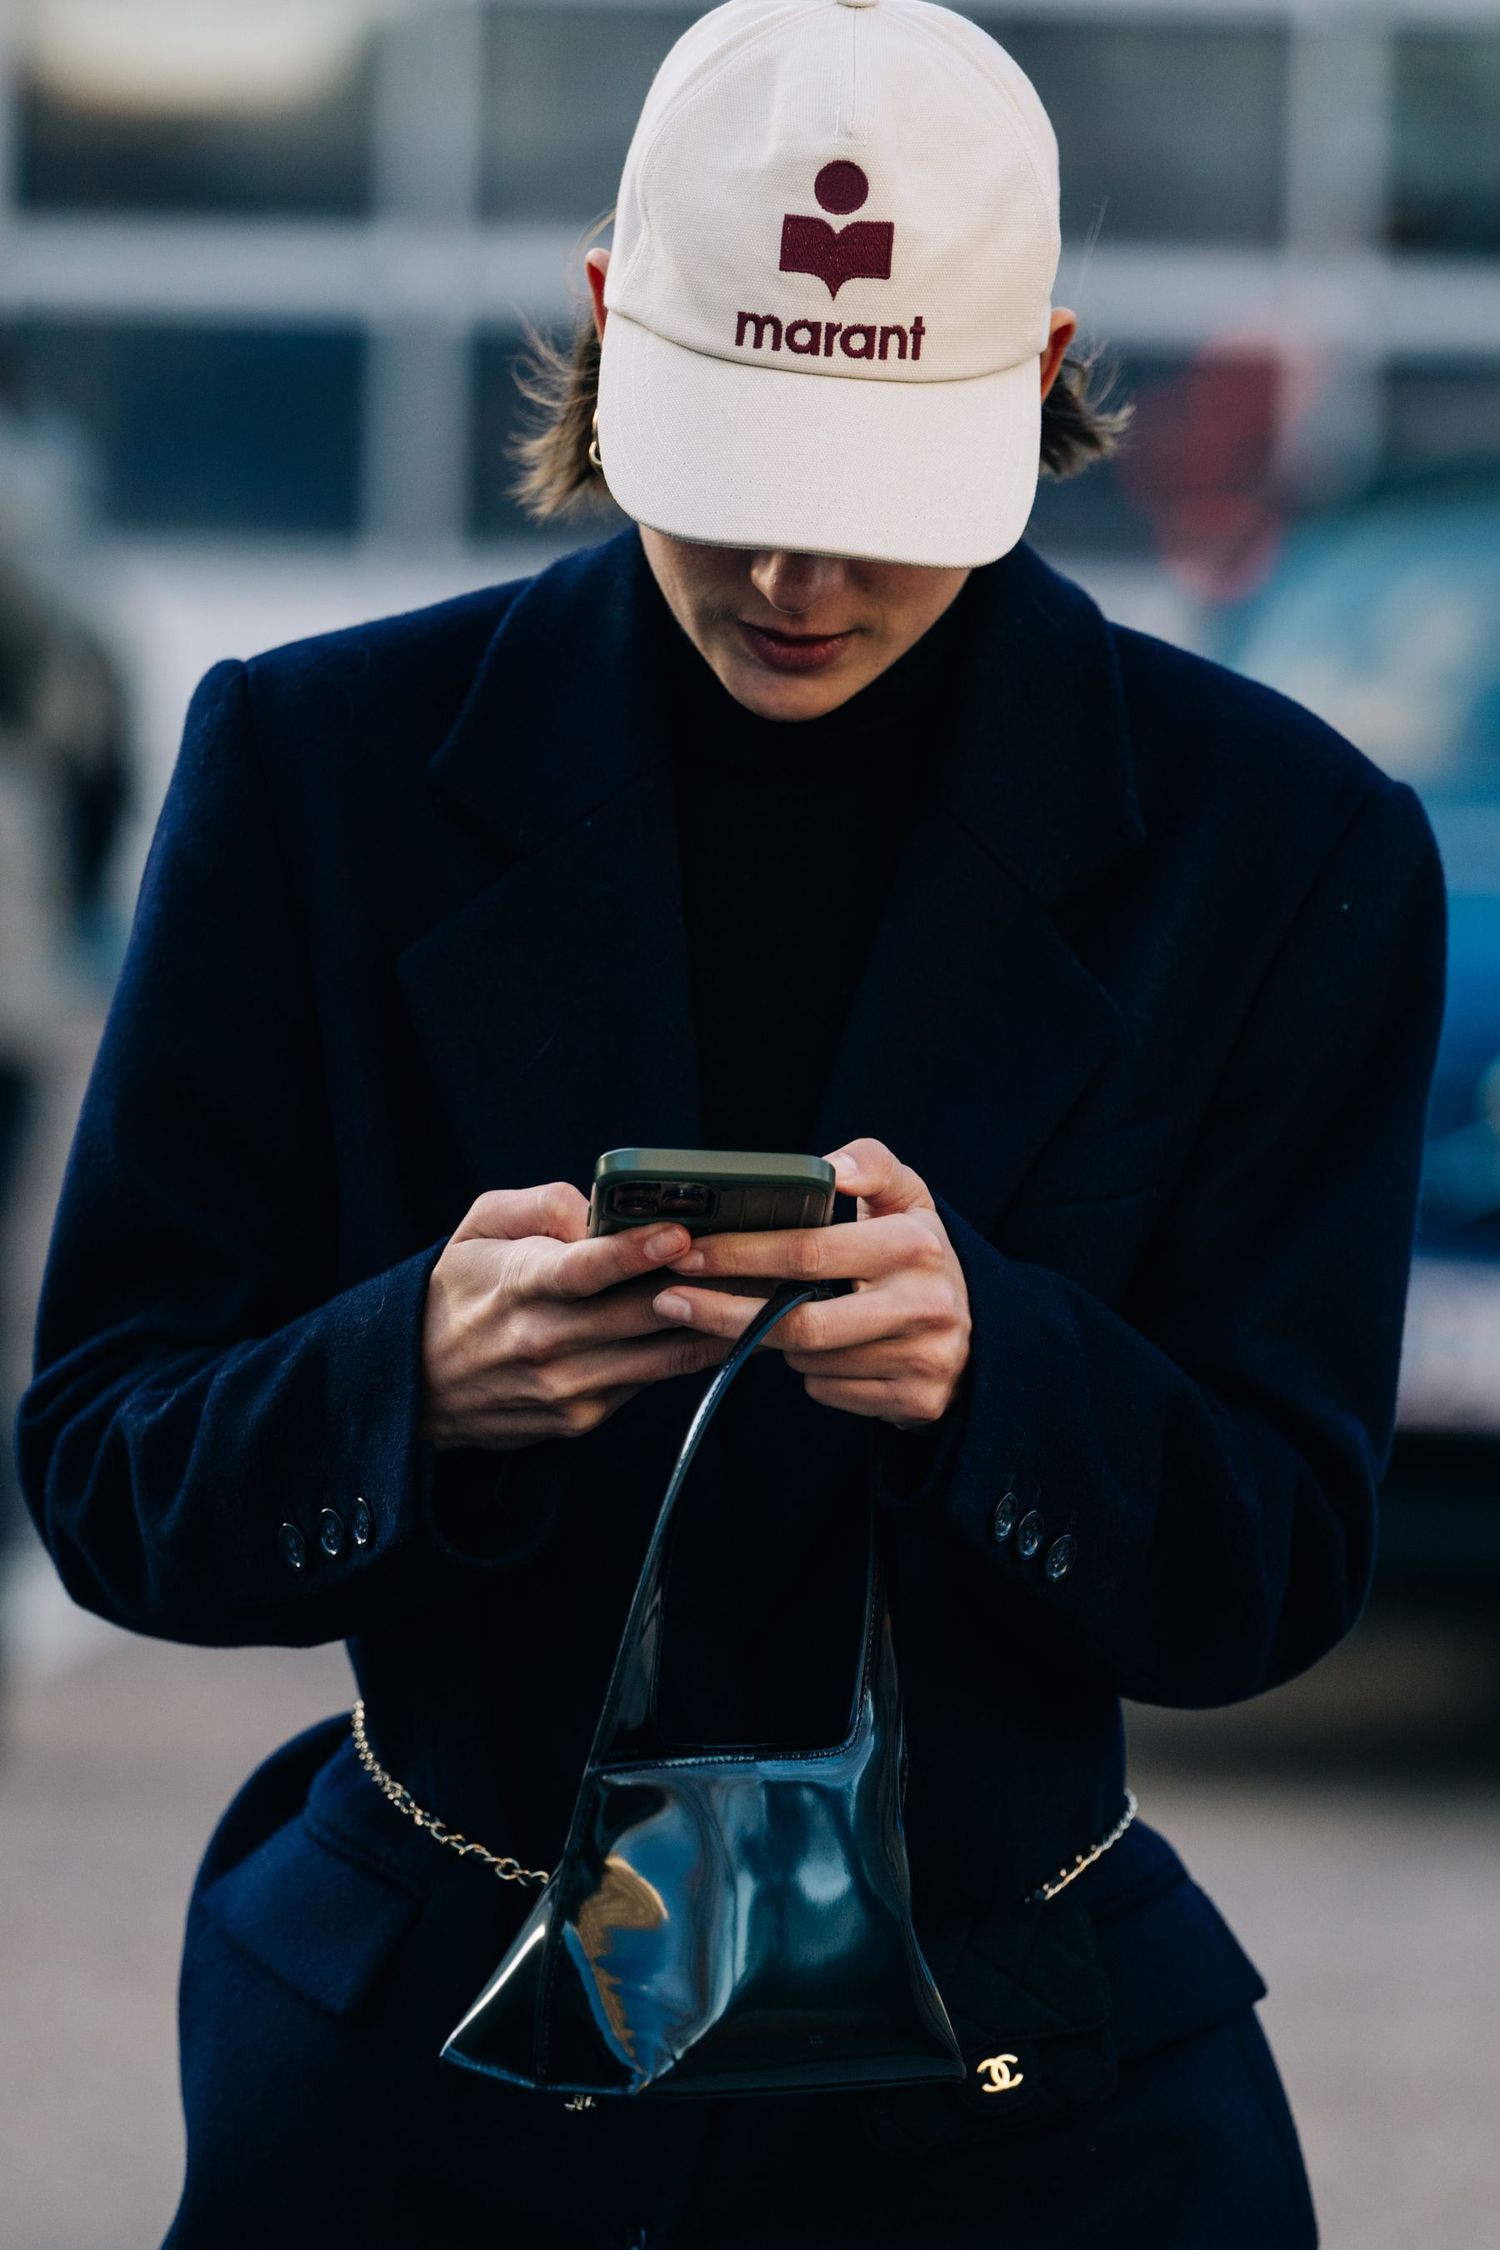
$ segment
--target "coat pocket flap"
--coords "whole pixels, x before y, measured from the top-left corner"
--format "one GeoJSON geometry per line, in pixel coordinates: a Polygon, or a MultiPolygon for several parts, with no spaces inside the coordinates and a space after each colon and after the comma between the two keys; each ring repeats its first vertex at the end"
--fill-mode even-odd
{"type": "Polygon", "coordinates": [[[1094,2108],[1116,2091],[1119,2064],[1213,2027],[1265,1996],[1266,1984],[1209,1898],[1173,1861],[1101,1910],[1068,1895],[1042,1906],[1007,1909],[923,1938],[923,1950],[948,2010],[966,2065],[963,2083],[883,2090],[860,2098],[864,2130],[880,2145],[922,2154],[973,2147],[1027,2134],[1094,2108]]]}
{"type": "Polygon", "coordinates": [[[1059,1905],[1005,1909],[923,1939],[923,1950],[950,2016],[966,2068],[963,2082],[887,2089],[861,2097],[860,2115],[865,2131],[882,2147],[920,2153],[954,2150],[1037,2129],[1106,2099],[1116,2083],[1116,2060],[1110,2023],[1111,1994],[1092,1922],[1082,1907],[1067,1899],[1059,1905]]]}
{"type": "Polygon", "coordinates": [[[206,1886],[195,1901],[256,1961],[312,2003],[335,2015],[347,2015],[360,2005],[425,1903],[416,1891],[329,1848],[300,1815],[284,1824],[252,1852],[206,1886]]]}
{"type": "Polygon", "coordinates": [[[1267,1985],[1212,1901],[1185,1873],[1179,1881],[1115,1915],[1100,1915],[1098,1929],[1100,1948],[1111,1987],[1117,2046],[1122,2058],[1140,2055],[1213,2026],[1266,1996],[1267,1985]]]}

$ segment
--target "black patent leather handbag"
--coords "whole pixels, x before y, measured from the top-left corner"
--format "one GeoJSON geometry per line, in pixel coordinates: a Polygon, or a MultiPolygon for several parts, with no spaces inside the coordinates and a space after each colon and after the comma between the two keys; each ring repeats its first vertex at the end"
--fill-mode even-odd
{"type": "Polygon", "coordinates": [[[728,1385],[767,1329],[807,1298],[836,1293],[837,1284],[789,1282],[772,1293],[715,1373],[683,1440],[641,1569],[560,1861],[489,1982],[443,2046],[442,2057],[522,2086],[586,2095],[712,2095],[846,2089],[965,2077],[962,2052],[913,1928],[903,1821],[906,1747],[874,1498],[867,1509],[865,1620],[848,1732],[840,1742],[801,1750],[756,1744],[661,1755],[655,1713],[668,1524],[691,1458],[728,1385]]]}

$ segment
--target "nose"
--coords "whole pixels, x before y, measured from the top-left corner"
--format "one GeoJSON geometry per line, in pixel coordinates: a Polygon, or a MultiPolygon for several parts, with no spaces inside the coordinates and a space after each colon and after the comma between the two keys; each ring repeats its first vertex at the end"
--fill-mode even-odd
{"type": "Polygon", "coordinates": [[[813,610],[843,589],[847,565],[842,558],[790,551],[769,551],[755,554],[750,567],[751,582],[767,602],[778,611],[793,617],[813,610]]]}

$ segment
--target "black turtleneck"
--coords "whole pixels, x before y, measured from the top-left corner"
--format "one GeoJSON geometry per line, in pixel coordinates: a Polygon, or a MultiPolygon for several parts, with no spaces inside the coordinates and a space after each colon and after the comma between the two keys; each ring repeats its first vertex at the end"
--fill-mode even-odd
{"type": "Polygon", "coordinates": [[[954,670],[960,660],[969,614],[967,583],[940,618],[892,665],[830,713],[799,722],[756,716],[729,694],[661,599],[657,654],[678,819],[683,898],[702,1091],[704,1146],[820,1153],[809,1138],[818,1097],[910,826],[946,733],[954,670]]]}
{"type": "MultiPolygon", "coordinates": [[[[899,859],[945,740],[952,688],[971,614],[967,584],[938,621],[887,670],[827,715],[804,721],[767,721],[733,699],[659,598],[652,660],[677,810],[684,915],[707,1147],[825,1153],[812,1136],[817,1101],[899,859]]],[[[835,1739],[845,1725],[861,1620],[848,1600],[857,1573],[843,1514],[810,1502],[837,1493],[848,1419],[805,1404],[770,1353],[753,1354],[705,1435],[711,1481],[724,1506],[688,1513],[674,1528],[673,1584],[709,1588],[703,1599],[679,1600],[665,1641],[657,1720],[670,1738],[718,1741],[835,1739]],[[752,1524],[779,1567],[725,1579],[719,1528],[725,1517],[752,1524]],[[768,1432],[795,1409],[805,1475],[778,1491],[766,1448],[768,1432]],[[798,1666],[766,1663],[766,1648],[793,1645],[805,1653],[798,1666]],[[847,1631],[828,1630],[847,1611],[847,1631]]]]}

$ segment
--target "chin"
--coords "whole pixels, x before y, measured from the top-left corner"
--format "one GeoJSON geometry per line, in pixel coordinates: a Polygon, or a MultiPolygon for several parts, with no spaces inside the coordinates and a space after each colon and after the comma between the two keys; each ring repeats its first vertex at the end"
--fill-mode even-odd
{"type": "Polygon", "coordinates": [[[801,677],[772,674],[743,658],[732,662],[728,678],[721,674],[721,683],[742,704],[758,716],[771,720],[792,721],[812,719],[826,714],[848,699],[861,683],[831,673],[801,677]]]}
{"type": "Polygon", "coordinates": [[[793,723],[826,715],[847,699],[847,692],[811,694],[806,687],[792,682],[789,689],[783,687],[761,696],[740,698],[757,715],[771,721],[793,723]]]}

